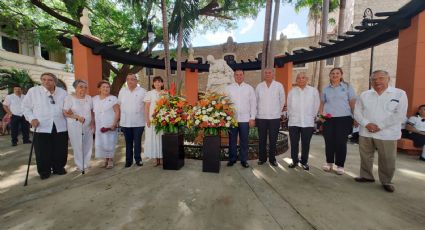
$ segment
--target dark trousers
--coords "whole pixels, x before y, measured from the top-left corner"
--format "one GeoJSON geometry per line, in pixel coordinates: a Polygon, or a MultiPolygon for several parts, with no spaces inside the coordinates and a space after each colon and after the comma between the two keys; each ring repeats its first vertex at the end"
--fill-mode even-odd
{"type": "Polygon", "coordinates": [[[36,157],[37,169],[39,175],[50,175],[52,171],[56,171],[60,170],[64,168],[67,162],[68,140],[68,132],[57,132],[54,124],[53,128],[51,133],[36,133],[34,136],[34,148],[36,157]]]}
{"type": "Polygon", "coordinates": [[[299,143],[301,137],[301,164],[305,165],[306,164],[308,163],[309,151],[310,147],[310,143],[312,135],[313,135],[314,127],[305,127],[289,126],[289,132],[291,152],[291,157],[294,164],[297,164],[299,161],[298,155],[299,151],[299,143]]]}
{"type": "Polygon", "coordinates": [[[29,141],[29,131],[30,125],[23,116],[12,115],[10,125],[11,123],[11,131],[12,143],[17,143],[18,141],[19,128],[20,126],[23,138],[24,143],[29,141]]]}
{"type": "Polygon", "coordinates": [[[124,134],[126,145],[126,163],[131,164],[133,163],[133,155],[136,162],[141,162],[141,142],[142,136],[144,129],[144,127],[122,127],[122,130],[124,134]]]}
{"type": "Polygon", "coordinates": [[[352,130],[353,120],[351,116],[346,116],[344,117],[336,117],[328,119],[323,123],[323,134],[325,142],[326,159],[327,163],[334,163],[338,166],[343,167],[346,159],[347,149],[347,139],[352,130]]]}
{"type": "Polygon", "coordinates": [[[249,123],[247,122],[238,122],[238,127],[229,129],[229,161],[232,162],[236,162],[237,160],[237,143],[238,135],[239,133],[240,145],[240,161],[243,162],[247,162],[248,156],[248,141],[249,127],[249,123]]]}
{"type": "Polygon", "coordinates": [[[259,161],[267,162],[267,138],[269,143],[268,153],[268,157],[270,162],[275,162],[276,160],[275,156],[276,154],[276,147],[277,139],[279,131],[280,123],[280,119],[256,119],[256,123],[258,128],[259,140],[259,161]]]}

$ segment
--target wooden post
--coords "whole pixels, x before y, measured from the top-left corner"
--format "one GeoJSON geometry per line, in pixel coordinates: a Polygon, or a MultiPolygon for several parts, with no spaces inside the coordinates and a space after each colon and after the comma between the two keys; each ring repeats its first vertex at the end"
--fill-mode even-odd
{"type": "Polygon", "coordinates": [[[286,97],[288,96],[288,92],[291,90],[292,86],[292,74],[293,66],[292,62],[288,62],[290,63],[285,63],[284,66],[280,67],[276,67],[275,72],[275,80],[281,83],[284,87],[286,97]]]}
{"type": "MultiPolygon", "coordinates": [[[[198,70],[196,69],[193,70],[189,68],[186,68],[185,71],[185,81],[184,94],[189,104],[194,105],[195,105],[198,100],[198,70]]],[[[197,63],[196,61],[192,63],[197,63]]]]}
{"type": "Polygon", "coordinates": [[[78,79],[87,81],[88,85],[88,94],[93,96],[98,94],[97,83],[102,80],[102,59],[100,55],[94,55],[91,49],[87,47],[82,45],[79,41],[77,37],[73,37],[72,40],[73,52],[74,74],[76,80],[78,79]]]}
{"type": "Polygon", "coordinates": [[[425,72],[425,10],[411,20],[411,27],[400,31],[399,36],[398,53],[397,68],[396,87],[406,91],[408,99],[408,116],[414,115],[419,105],[425,104],[425,79],[424,81],[425,72]]]}

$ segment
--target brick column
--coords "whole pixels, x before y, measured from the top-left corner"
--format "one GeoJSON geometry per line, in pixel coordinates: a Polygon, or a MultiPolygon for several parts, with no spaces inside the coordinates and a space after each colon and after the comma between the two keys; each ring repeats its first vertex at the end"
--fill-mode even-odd
{"type": "Polygon", "coordinates": [[[292,74],[293,66],[292,62],[288,62],[290,63],[285,63],[284,66],[280,67],[276,67],[275,72],[275,80],[281,83],[284,87],[285,93],[287,98],[287,96],[289,91],[291,90],[292,86],[292,74]]]}
{"type": "MultiPolygon", "coordinates": [[[[195,105],[198,100],[198,70],[196,69],[185,68],[185,79],[184,96],[185,94],[187,100],[191,105],[195,105]]],[[[196,61],[192,63],[197,63],[197,61],[196,61]]]]}
{"type": "Polygon", "coordinates": [[[93,96],[98,94],[97,83],[102,80],[102,59],[100,55],[94,55],[91,49],[81,44],[76,36],[72,38],[73,52],[74,74],[76,80],[78,79],[88,81],[88,94],[93,96]]]}
{"type": "Polygon", "coordinates": [[[425,72],[425,10],[411,20],[411,27],[400,31],[399,36],[397,68],[396,87],[405,90],[407,94],[409,103],[408,104],[408,116],[414,115],[419,105],[425,104],[425,79],[424,81],[425,72]]]}

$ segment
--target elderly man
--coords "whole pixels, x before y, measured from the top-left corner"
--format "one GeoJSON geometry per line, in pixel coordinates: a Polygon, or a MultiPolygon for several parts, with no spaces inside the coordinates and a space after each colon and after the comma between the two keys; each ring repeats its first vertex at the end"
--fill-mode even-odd
{"type": "Polygon", "coordinates": [[[17,146],[18,138],[19,128],[20,126],[23,138],[23,144],[32,143],[29,139],[29,123],[25,119],[23,115],[21,104],[25,96],[22,92],[21,86],[14,86],[13,89],[14,93],[6,96],[6,97],[3,103],[3,107],[6,112],[11,119],[11,136],[12,146],[17,146]]]}
{"type": "Polygon", "coordinates": [[[360,125],[360,129],[359,148],[361,160],[360,177],[354,178],[358,182],[374,182],[373,171],[374,153],[377,148],[378,155],[378,169],[380,181],[386,191],[391,192],[395,191],[392,181],[395,169],[395,162],[397,150],[397,141],[401,136],[401,124],[405,120],[407,109],[407,98],[406,93],[402,90],[389,86],[390,77],[386,71],[380,70],[372,72],[371,80],[373,89],[363,92],[356,103],[354,114],[355,119],[360,125]]]}
{"type": "Polygon", "coordinates": [[[133,163],[133,156],[137,166],[143,166],[141,155],[141,140],[144,129],[145,124],[144,109],[144,99],[146,94],[146,90],[137,85],[137,76],[134,74],[129,74],[126,79],[127,87],[123,87],[120,91],[118,97],[119,102],[121,110],[121,116],[120,124],[122,128],[124,135],[126,143],[126,159],[125,168],[130,167],[133,163]]]}
{"type": "Polygon", "coordinates": [[[285,103],[285,95],[283,85],[278,82],[273,80],[274,76],[274,71],[270,68],[266,68],[264,74],[265,74],[264,81],[258,84],[255,91],[257,99],[257,108],[256,123],[258,128],[259,138],[259,159],[258,164],[261,165],[267,162],[267,137],[269,141],[269,150],[268,155],[269,161],[272,166],[278,166],[275,156],[276,152],[276,146],[280,123],[280,118],[282,114],[285,103]]]}
{"type": "Polygon", "coordinates": [[[243,70],[236,70],[234,74],[235,82],[227,87],[227,93],[235,107],[236,113],[236,118],[238,122],[238,127],[234,128],[230,128],[229,143],[229,159],[228,166],[232,166],[237,160],[237,143],[238,135],[239,133],[240,145],[240,160],[241,164],[244,168],[248,168],[249,166],[247,162],[248,158],[248,140],[249,128],[255,126],[256,104],[256,98],[255,93],[253,87],[249,85],[244,82],[244,74],[243,70]]]}
{"type": "Polygon", "coordinates": [[[50,177],[51,173],[61,175],[66,174],[65,166],[67,161],[68,139],[66,120],[63,114],[64,102],[67,95],[66,91],[56,86],[57,80],[56,76],[51,73],[43,73],[41,76],[41,86],[32,87],[28,92],[22,103],[22,107],[25,118],[30,122],[32,126],[36,131],[34,138],[34,146],[37,164],[37,169],[41,179],[46,179],[50,177]]]}
{"type": "Polygon", "coordinates": [[[304,170],[309,170],[308,160],[309,154],[310,143],[313,132],[314,131],[315,119],[319,109],[320,103],[320,97],[317,89],[308,85],[307,86],[308,78],[303,71],[297,75],[296,80],[297,85],[288,93],[287,107],[289,123],[288,123],[291,148],[291,154],[292,162],[289,166],[289,168],[295,168],[299,162],[298,152],[299,154],[299,142],[301,137],[301,165],[304,170]]]}

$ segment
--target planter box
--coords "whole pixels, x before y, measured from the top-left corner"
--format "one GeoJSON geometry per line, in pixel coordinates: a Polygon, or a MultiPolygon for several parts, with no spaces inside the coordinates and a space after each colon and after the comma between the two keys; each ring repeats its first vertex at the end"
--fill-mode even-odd
{"type": "Polygon", "coordinates": [[[184,158],[185,156],[183,142],[184,139],[183,134],[163,134],[162,136],[162,140],[163,162],[163,169],[166,170],[178,170],[182,167],[184,166],[184,158]]]}
{"type": "Polygon", "coordinates": [[[220,136],[216,135],[218,136],[205,136],[203,140],[202,152],[203,154],[202,161],[203,159],[202,166],[202,171],[205,172],[210,172],[219,173],[220,169],[220,136]]]}

